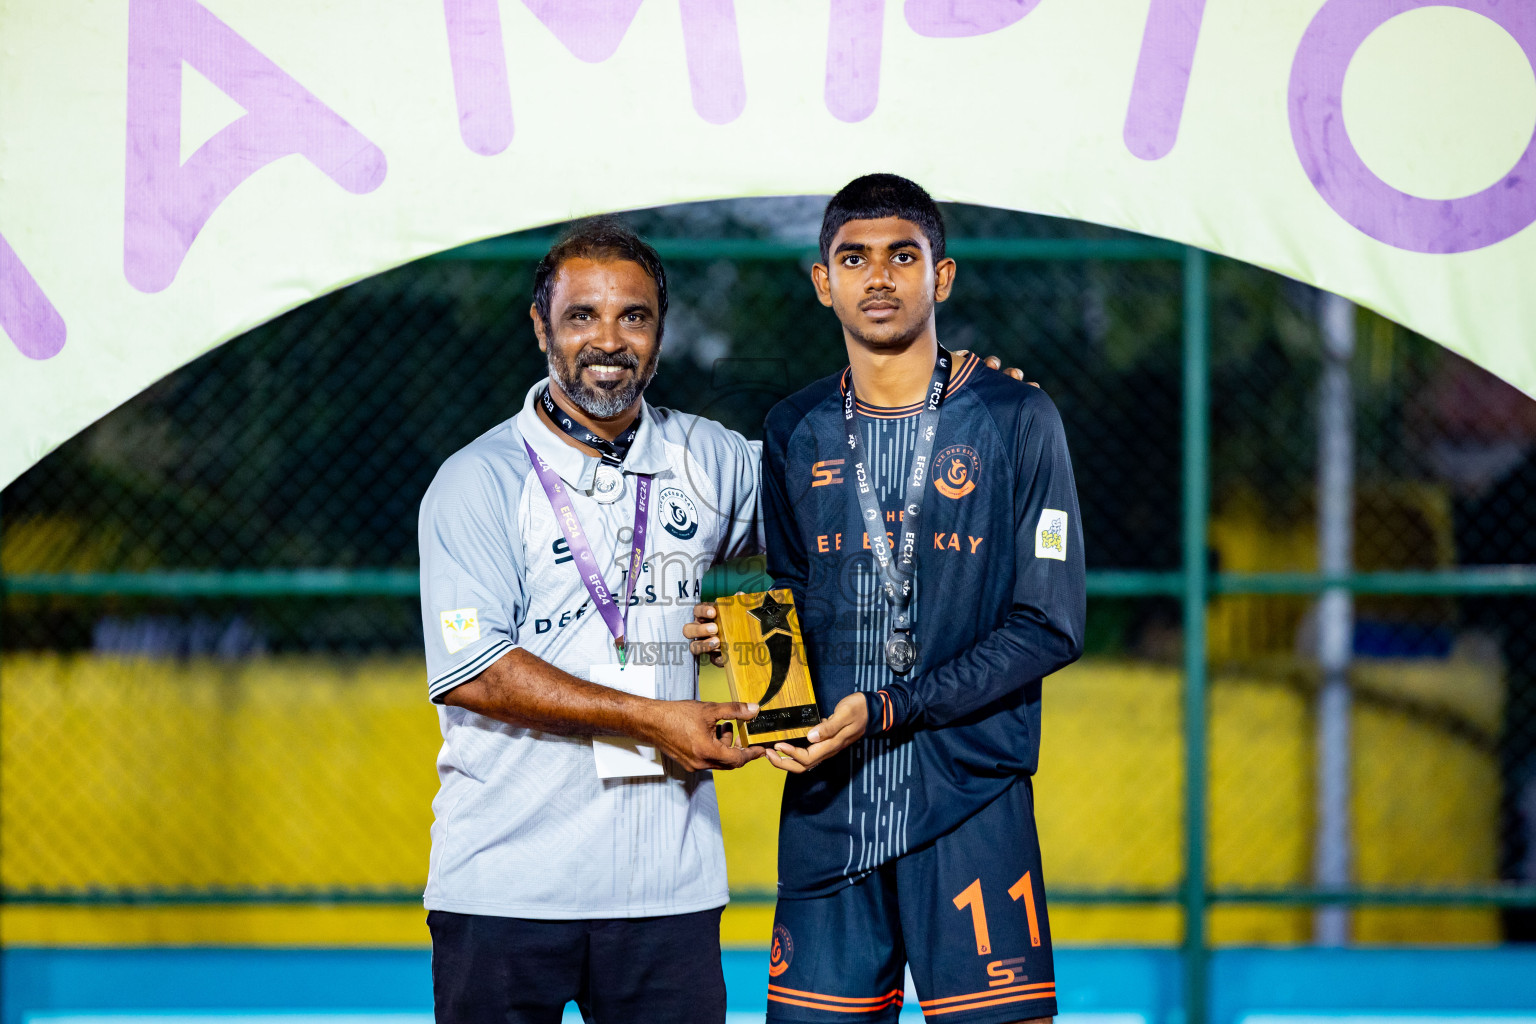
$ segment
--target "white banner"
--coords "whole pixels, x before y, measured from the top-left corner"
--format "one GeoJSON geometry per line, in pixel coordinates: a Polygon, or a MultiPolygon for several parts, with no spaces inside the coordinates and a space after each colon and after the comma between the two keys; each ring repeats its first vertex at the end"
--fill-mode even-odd
{"type": "Polygon", "coordinates": [[[468,0],[382,4],[365,0],[0,0],[0,485],[139,390],[221,342],[324,292],[435,251],[581,214],[727,196],[830,193],[857,174],[886,169],[916,178],[938,197],[1094,221],[1204,247],[1337,291],[1443,343],[1536,394],[1536,4],[1511,0],[1282,0],[1207,5],[1203,0],[468,0]]]}

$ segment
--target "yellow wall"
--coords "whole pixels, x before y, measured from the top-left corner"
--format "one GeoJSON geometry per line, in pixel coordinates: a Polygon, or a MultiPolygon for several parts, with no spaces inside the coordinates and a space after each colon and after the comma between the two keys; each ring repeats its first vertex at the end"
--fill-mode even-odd
{"type": "MultiPolygon", "coordinates": [[[[1354,565],[1361,572],[1449,567],[1456,561],[1450,495],[1446,486],[1418,481],[1365,481],[1357,488],[1353,539],[1354,565]]],[[[1226,495],[1210,525],[1210,545],[1224,571],[1318,571],[1318,549],[1315,516],[1310,508],[1299,516],[1278,516],[1252,489],[1237,489],[1226,495]]],[[[1312,596],[1218,595],[1211,600],[1207,617],[1208,655],[1213,663],[1294,652],[1302,623],[1315,602],[1312,596]]],[[[1436,625],[1455,619],[1447,598],[1402,596],[1358,596],[1355,602],[1358,617],[1380,621],[1436,625]]]]}
{"type": "MultiPolygon", "coordinates": [[[[0,778],[0,874],[7,889],[123,887],[419,887],[424,880],[438,732],[416,660],[287,657],[240,663],[169,663],[50,655],[15,655],[4,661],[0,778]]],[[[1465,662],[1422,662],[1363,664],[1357,671],[1355,827],[1363,884],[1493,881],[1498,781],[1490,744],[1502,694],[1495,669],[1465,662]]],[[[1036,787],[1047,878],[1055,887],[1173,887],[1181,873],[1182,761],[1178,672],[1169,667],[1089,660],[1047,681],[1042,769],[1036,787]]],[[[1211,876],[1218,885],[1272,886],[1306,881],[1310,854],[1312,734],[1308,674],[1289,662],[1222,674],[1212,688],[1211,876]]],[[[0,920],[0,937],[12,944],[420,944],[426,937],[419,907],[61,907],[11,906],[0,920]]],[[[762,762],[717,776],[732,888],[772,890],[780,775],[762,762]]],[[[1061,907],[1051,910],[1060,942],[1173,942],[1180,935],[1175,908],[1061,907]]],[[[1496,919],[1489,911],[1361,911],[1355,927],[1361,941],[1467,942],[1497,939],[1496,919]]],[[[1307,911],[1231,907],[1213,913],[1212,930],[1219,943],[1301,942],[1309,936],[1307,911]]],[[[726,942],[766,943],[772,907],[737,904],[726,915],[726,942]]],[[[723,680],[708,671],[701,685],[706,695],[723,694],[723,680]]]]}

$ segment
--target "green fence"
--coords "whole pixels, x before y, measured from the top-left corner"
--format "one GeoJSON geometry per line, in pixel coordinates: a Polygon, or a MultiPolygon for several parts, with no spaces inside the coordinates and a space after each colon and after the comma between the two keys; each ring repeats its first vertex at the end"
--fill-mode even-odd
{"type": "MultiPolygon", "coordinates": [[[[1183,881],[1175,886],[1057,887],[1050,892],[1055,905],[1179,906],[1183,913],[1190,1021],[1203,1020],[1209,912],[1219,905],[1536,907],[1536,883],[1488,879],[1457,884],[1372,886],[1216,885],[1209,880],[1208,803],[1211,774],[1207,729],[1212,661],[1248,657],[1243,651],[1214,651],[1207,634],[1213,600],[1246,597],[1266,622],[1277,600],[1299,607],[1331,589],[1381,603],[1386,619],[1421,636],[1484,632],[1501,639],[1506,678],[1523,678],[1536,668],[1520,661],[1530,649],[1526,603],[1536,598],[1536,571],[1525,534],[1536,531],[1536,493],[1507,507],[1490,505],[1489,489],[1428,488],[1427,507],[1450,508],[1449,519],[1410,546],[1451,545],[1442,557],[1382,556],[1409,564],[1394,569],[1366,563],[1343,574],[1297,569],[1229,568],[1213,559],[1213,521],[1219,496],[1257,493],[1259,548],[1307,517],[1315,439],[1300,425],[1312,421],[1315,361],[1303,354],[1289,364],[1274,351],[1302,352],[1318,339],[1309,326],[1311,293],[1195,249],[1032,218],[991,217],[984,211],[960,211],[958,234],[998,221],[1006,237],[959,237],[950,243],[964,281],[975,266],[986,290],[955,298],[963,312],[945,312],[940,331],[982,352],[994,351],[1042,382],[1063,408],[1084,494],[1084,524],[1123,518],[1142,526],[1099,530],[1098,548],[1117,557],[1096,560],[1090,533],[1090,632],[1101,621],[1099,645],[1122,651],[1128,634],[1176,636],[1183,681],[1183,881]],[[1279,437],[1284,458],[1248,451],[1232,423],[1246,415],[1279,437]],[[1467,515],[1505,522],[1476,557],[1466,557],[1467,515]],[[1099,355],[1075,355],[1078,327],[1050,328],[1050,324],[1099,323],[1099,355]],[[986,311],[1006,293],[1028,311],[1021,317],[986,311]],[[1129,313],[1093,311],[1126,295],[1142,297],[1129,313]],[[1060,355],[1065,365],[1043,366],[1041,337],[1059,338],[1043,348],[1060,355]],[[1141,443],[1171,452],[1163,462],[1136,454],[1141,443]],[[1213,362],[1224,361],[1227,384],[1213,384],[1213,362]],[[1238,324],[1213,341],[1213,322],[1238,324]],[[1119,321],[1129,323],[1130,342],[1115,339],[1119,321]],[[1226,274],[1220,295],[1213,296],[1213,275],[1226,274]]],[[[512,382],[451,428],[435,423],[419,397],[393,389],[377,415],[364,406],[357,415],[381,420],[377,428],[315,459],[314,475],[346,478],[348,453],[372,445],[398,445],[401,432],[435,438],[431,450],[375,489],[402,495],[368,505],[374,520],[402,519],[373,547],[336,541],[368,533],[367,515],[348,506],[348,483],[333,503],[281,489],[299,474],[280,452],[261,454],[271,466],[245,466],[272,445],[323,447],[330,435],[293,435],[312,407],[286,397],[236,426],[224,426],[220,408],[245,408],[252,395],[301,393],[321,380],[353,380],[378,370],[378,387],[391,387],[385,367],[372,368],[368,340],[404,332],[413,347],[423,338],[486,337],[485,352],[524,329],[529,267],[548,244],[544,237],[497,239],[446,253],[312,304],[263,328],[265,349],[241,339],[183,371],[126,413],[137,456],[165,464],[143,477],[100,468],[116,456],[109,437],[91,433],[52,456],[5,493],[4,646],[8,651],[112,649],[104,622],[150,620],[179,608],[206,609],[214,632],[236,657],[268,649],[349,649],[349,623],[365,617],[403,637],[411,631],[418,583],[411,559],[415,505],[422,472],[498,417],[542,371],[538,355],[506,342],[505,363],[488,365],[442,341],[438,397],[483,375],[512,382]],[[154,439],[176,435],[175,416],[146,412],[157,400],[166,408],[193,408],[191,435],[237,429],[245,433],[218,445],[241,468],[182,470],[196,444],[157,456],[154,439]],[[357,335],[340,359],[285,358],[339,325],[357,335]],[[337,523],[325,538],[284,534],[284,503],[308,502],[306,520],[337,523]],[[220,359],[224,393],[240,388],[240,402],[198,392],[220,359]],[[231,623],[267,615],[254,647],[237,638],[231,623]],[[196,508],[217,505],[219,531],[197,525],[196,508]],[[337,602],[370,602],[371,612],[345,612],[337,602]],[[95,501],[110,512],[71,514],[95,501]],[[124,524],[126,517],[158,524],[153,530],[124,524]],[[392,287],[388,301],[368,299],[392,287]]],[[[801,242],[758,237],[658,241],[682,300],[667,329],[690,337],[688,373],[701,372],[715,343],[717,390],[723,350],[731,380],[748,379],[777,357],[796,364],[757,391],[773,392],[836,367],[841,351],[795,340],[796,320],[823,315],[805,299],[786,311],[772,288],[805,290],[799,275],[815,251],[801,242]],[[783,339],[777,352],[765,341],[752,348],[740,339],[752,330],[783,339]],[[730,318],[748,305],[750,330],[730,318]]],[[[1373,392],[1357,394],[1361,479],[1384,481],[1374,514],[1379,548],[1390,552],[1410,530],[1392,527],[1415,501],[1403,496],[1425,473],[1403,466],[1401,424],[1421,424],[1441,379],[1464,371],[1436,362],[1431,345],[1361,313],[1361,332],[1392,349],[1385,357],[1374,347],[1353,364],[1358,379],[1376,382],[1417,364],[1413,385],[1381,384],[1397,396],[1379,403],[1373,392]]],[[[64,890],[7,889],[9,903],[419,901],[419,889],[232,887],[125,889],[102,886],[64,890]]],[[[1530,439],[1516,432],[1485,445],[1508,461],[1528,457],[1530,439]]],[[[1536,744],[1508,721],[1495,743],[1501,764],[1512,763],[1509,744],[1536,744]]],[[[727,414],[760,419],[767,399],[728,400],[727,414]]],[[[661,402],[696,409],[697,393],[681,382],[661,402]]],[[[1506,689],[1501,707],[1507,720],[1522,704],[1536,696],[1506,689]]],[[[192,631],[169,643],[182,653],[200,653],[192,631]]],[[[404,648],[407,640],[364,638],[356,645],[404,648]]],[[[359,424],[332,410],[335,431],[356,431],[359,424]]],[[[678,222],[650,224],[658,238],[679,230],[678,222]]],[[[1507,865],[1519,853],[1501,855],[1503,878],[1519,878],[1507,865]]],[[[394,448],[384,470],[408,462],[394,448]]],[[[1503,847],[1510,847],[1508,816],[1500,824],[1503,847]]],[[[658,384],[679,373],[666,362],[658,384]]],[[[731,588],[717,569],[713,586],[731,588]]],[[[374,358],[399,363],[389,350],[374,358]]]]}

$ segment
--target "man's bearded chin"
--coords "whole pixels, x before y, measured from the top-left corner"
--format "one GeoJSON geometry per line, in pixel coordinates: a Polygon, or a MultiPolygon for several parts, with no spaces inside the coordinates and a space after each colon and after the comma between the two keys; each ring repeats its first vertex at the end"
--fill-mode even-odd
{"type": "Polygon", "coordinates": [[[564,361],[551,345],[547,355],[549,376],[557,382],[562,392],[586,414],[598,419],[611,419],[631,406],[650,383],[657,370],[659,351],[653,354],[646,366],[639,366],[638,358],[629,352],[601,353],[594,350],[584,350],[571,362],[564,361]],[[590,386],[583,380],[581,372],[585,367],[594,364],[620,365],[638,372],[624,380],[605,386],[590,386]]]}

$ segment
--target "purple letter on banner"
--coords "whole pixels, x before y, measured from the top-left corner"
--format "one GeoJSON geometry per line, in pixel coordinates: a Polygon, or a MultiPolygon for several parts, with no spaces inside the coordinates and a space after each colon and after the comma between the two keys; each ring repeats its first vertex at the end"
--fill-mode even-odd
{"type": "MultiPolygon", "coordinates": [[[[724,124],[738,117],[745,104],[745,84],[733,0],[680,0],[683,33],[693,104],[697,113],[711,123],[724,124]]],[[[573,55],[591,64],[608,60],[616,51],[634,17],[641,0],[524,0],[525,5],[554,33],[573,55]]]]}
{"type": "Polygon", "coordinates": [[[878,100],[883,24],[884,0],[831,0],[831,10],[825,84],[825,102],[830,112],[841,121],[856,122],[865,119],[873,112],[878,100]]]}
{"type": "MultiPolygon", "coordinates": [[[[825,102],[831,114],[848,123],[867,119],[877,105],[880,85],[884,0],[832,0],[825,85],[825,102]]],[[[909,26],[920,35],[932,37],[964,37],[991,33],[1018,22],[1039,4],[1040,0],[906,0],[905,15],[909,26]]]]}
{"type": "Polygon", "coordinates": [[[1020,20],[1038,5],[1041,0],[906,0],[905,16],[912,29],[921,35],[931,37],[961,37],[988,34],[1009,26],[1020,20]]]}
{"type": "Polygon", "coordinates": [[[1150,7],[1123,132],[1124,143],[1132,154],[1144,160],[1157,160],[1167,155],[1176,143],[1206,0],[1151,0],[1150,7]]]}
{"type": "MultiPolygon", "coordinates": [[[[444,0],[462,138],[471,150],[484,156],[504,152],[513,137],[513,118],[498,0],[444,0]]],[[[738,117],[745,105],[745,83],[733,0],[680,0],[686,58],[694,109],[708,122],[722,125],[738,117]]],[[[523,0],[524,4],[576,58],[589,63],[601,63],[614,55],[643,0],[523,0]]]]}
{"type": "Polygon", "coordinates": [[[498,0],[443,0],[461,136],[469,150],[481,155],[497,155],[509,146],[513,136],[513,117],[498,0]]]}
{"type": "Polygon", "coordinates": [[[579,59],[589,63],[602,63],[616,52],[642,0],[524,0],[525,6],[579,59]]]}
{"type": "Polygon", "coordinates": [[[1377,27],[1402,13],[1433,6],[1455,7],[1485,16],[1501,26],[1514,38],[1536,70],[1536,4],[1523,0],[1327,0],[1306,30],[1296,55],[1288,88],[1293,143],[1306,173],[1321,196],[1343,218],[1370,237],[1404,250],[1437,254],[1464,252],[1486,247],[1514,235],[1536,221],[1536,134],[1514,167],[1503,179],[1477,194],[1451,200],[1433,200],[1413,196],[1389,186],[1367,167],[1353,146],[1343,121],[1342,94],[1347,69],[1357,50],[1377,27]]]}
{"type": "Polygon", "coordinates": [[[52,358],[63,348],[66,338],[66,326],[63,319],[41,290],[4,238],[0,235],[0,327],[11,339],[21,353],[31,359],[42,360],[52,358]]]}
{"type": "Polygon", "coordinates": [[[247,178],[270,162],[295,153],[302,155],[350,193],[366,193],[380,186],[387,170],[383,152],[195,0],[129,0],[127,144],[124,273],[133,287],[146,292],[162,291],[174,279],[192,243],[215,209],[247,178]],[[246,109],[247,113],[219,132],[180,165],[181,66],[184,60],[246,109]]]}
{"type": "Polygon", "coordinates": [[[745,106],[746,88],[733,0],[680,0],[685,48],[693,107],[702,118],[712,124],[727,124],[740,115],[745,106]]]}

